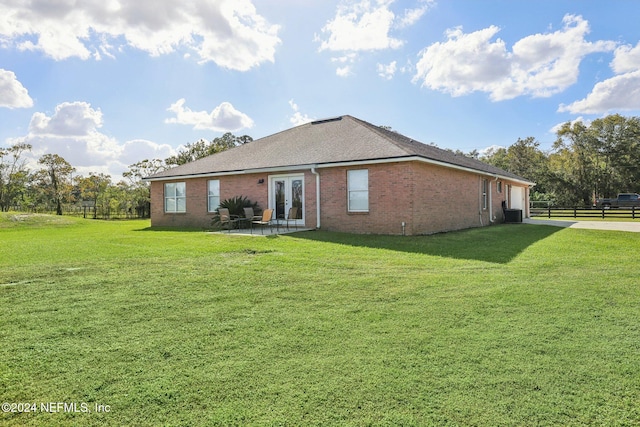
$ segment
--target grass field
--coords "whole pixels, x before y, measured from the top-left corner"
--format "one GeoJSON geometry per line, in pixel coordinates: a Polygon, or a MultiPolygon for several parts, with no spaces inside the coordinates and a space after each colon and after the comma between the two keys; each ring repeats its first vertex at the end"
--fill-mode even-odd
{"type": "Polygon", "coordinates": [[[384,237],[312,232],[273,237],[246,237],[210,234],[199,231],[152,230],[147,221],[106,222],[77,219],[0,214],[0,402],[16,403],[0,412],[0,425],[113,425],[117,426],[194,425],[450,425],[473,426],[591,425],[636,426],[640,424],[640,235],[632,233],[563,229],[546,226],[506,225],[424,237],[384,237]]]}

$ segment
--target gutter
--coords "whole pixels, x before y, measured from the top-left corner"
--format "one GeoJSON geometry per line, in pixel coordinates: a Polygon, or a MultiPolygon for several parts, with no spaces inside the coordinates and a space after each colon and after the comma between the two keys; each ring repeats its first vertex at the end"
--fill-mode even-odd
{"type": "Polygon", "coordinates": [[[504,180],[508,180],[523,185],[535,185],[535,183],[495,173],[481,171],[470,167],[456,165],[419,156],[412,155],[404,157],[395,157],[379,159],[368,159],[355,161],[333,162],[329,162],[321,164],[313,164],[269,167],[250,169],[203,173],[183,174],[179,175],[156,177],[145,177],[142,181],[169,181],[192,178],[199,178],[260,173],[269,173],[302,170],[315,169],[336,167],[355,166],[373,164],[379,164],[405,162],[414,161],[435,165],[451,169],[459,170],[493,178],[500,178],[504,180]]]}

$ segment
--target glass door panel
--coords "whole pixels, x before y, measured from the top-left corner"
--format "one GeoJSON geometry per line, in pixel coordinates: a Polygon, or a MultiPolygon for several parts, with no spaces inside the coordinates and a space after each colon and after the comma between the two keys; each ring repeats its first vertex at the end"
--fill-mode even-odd
{"type": "MultiPolygon", "coordinates": [[[[303,203],[303,179],[291,179],[291,207],[297,208],[297,211],[295,219],[302,219],[303,203]]],[[[287,212],[288,215],[288,209],[287,212]]]]}
{"type": "Polygon", "coordinates": [[[283,218],[286,213],[286,181],[279,179],[274,181],[274,218],[283,218]]]}
{"type": "Polygon", "coordinates": [[[284,177],[280,177],[271,177],[271,188],[270,207],[274,208],[274,218],[282,220],[288,217],[290,208],[294,207],[298,209],[295,217],[296,225],[304,225],[304,176],[288,176],[284,177]]]}

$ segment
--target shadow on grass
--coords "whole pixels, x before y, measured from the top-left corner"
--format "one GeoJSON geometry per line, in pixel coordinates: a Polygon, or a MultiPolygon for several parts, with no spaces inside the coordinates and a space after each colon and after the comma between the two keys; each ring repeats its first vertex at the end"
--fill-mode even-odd
{"type": "Polygon", "coordinates": [[[425,236],[393,236],[371,235],[357,235],[344,233],[317,231],[297,233],[291,236],[296,238],[337,244],[422,254],[467,260],[473,260],[505,264],[512,260],[530,246],[563,229],[558,227],[541,226],[520,224],[504,224],[490,227],[477,228],[425,236]]]}

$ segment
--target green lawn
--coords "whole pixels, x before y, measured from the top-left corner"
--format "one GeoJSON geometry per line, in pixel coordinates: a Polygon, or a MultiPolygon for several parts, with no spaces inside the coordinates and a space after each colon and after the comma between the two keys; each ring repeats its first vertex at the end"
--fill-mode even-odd
{"type": "Polygon", "coordinates": [[[568,229],[528,225],[504,225],[424,237],[384,237],[312,232],[266,238],[217,235],[196,231],[151,230],[147,221],[108,222],[52,217],[20,217],[0,213],[0,402],[37,404],[34,413],[1,412],[0,425],[112,425],[116,426],[197,425],[487,425],[577,425],[640,425],[640,234],[568,229]]]}

